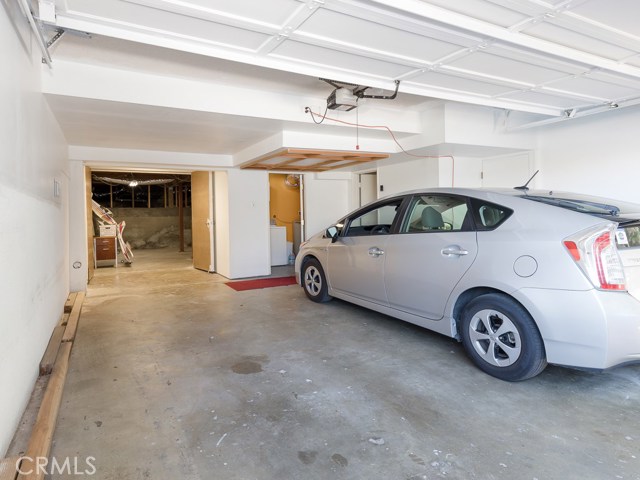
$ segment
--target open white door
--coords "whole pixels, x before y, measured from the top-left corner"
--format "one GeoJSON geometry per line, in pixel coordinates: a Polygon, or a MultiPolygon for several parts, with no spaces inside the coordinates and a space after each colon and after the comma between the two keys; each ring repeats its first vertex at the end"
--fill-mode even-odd
{"type": "Polygon", "coordinates": [[[193,264],[194,268],[210,272],[215,271],[214,238],[214,202],[213,179],[213,172],[201,171],[191,173],[192,211],[192,236],[193,264]]]}
{"type": "MultiPolygon", "coordinates": [[[[298,250],[299,248],[299,244],[306,241],[305,222],[304,196],[304,175],[301,174],[299,178],[300,186],[299,184],[300,192],[300,223],[298,235],[299,235],[299,239],[293,239],[295,244],[295,240],[298,240],[298,250]]],[[[294,232],[294,237],[297,235],[294,232]]],[[[297,250],[295,253],[297,254],[297,250]]]]}
{"type": "Polygon", "coordinates": [[[357,206],[362,206],[374,201],[377,200],[377,172],[370,172],[372,173],[359,174],[359,205],[357,206]]]}

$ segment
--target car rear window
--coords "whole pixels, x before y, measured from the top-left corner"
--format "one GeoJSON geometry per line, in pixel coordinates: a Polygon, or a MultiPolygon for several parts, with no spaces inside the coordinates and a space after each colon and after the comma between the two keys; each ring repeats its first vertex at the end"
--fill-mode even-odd
{"type": "Polygon", "coordinates": [[[633,248],[640,247],[640,226],[632,225],[633,226],[619,227],[616,233],[616,237],[617,243],[619,247],[626,247],[633,248]]]}
{"type": "Polygon", "coordinates": [[[473,216],[477,230],[493,230],[502,224],[514,211],[506,207],[482,200],[474,198],[472,198],[471,201],[473,216]]]}

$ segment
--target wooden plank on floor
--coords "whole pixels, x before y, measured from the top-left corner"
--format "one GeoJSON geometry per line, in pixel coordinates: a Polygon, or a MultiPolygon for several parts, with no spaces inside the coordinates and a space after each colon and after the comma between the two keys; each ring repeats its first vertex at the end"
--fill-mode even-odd
{"type": "Polygon", "coordinates": [[[70,314],[68,313],[64,313],[62,316],[60,323],[60,325],[66,326],[67,325],[70,314]]]}
{"type": "Polygon", "coordinates": [[[41,376],[50,374],[53,368],[62,340],[66,327],[60,322],[55,328],[50,339],[49,343],[40,363],[40,367],[39,371],[41,376]]]}
{"type": "Polygon", "coordinates": [[[0,480],[15,480],[17,476],[17,470],[16,466],[18,461],[20,457],[17,456],[13,457],[8,457],[0,460],[0,480]]]}
{"type": "Polygon", "coordinates": [[[75,338],[83,302],[84,301],[85,293],[83,292],[78,292],[73,308],[69,316],[68,322],[66,326],[62,340],[64,342],[72,342],[75,338]]]}
{"type": "Polygon", "coordinates": [[[70,313],[76,300],[77,292],[71,292],[68,297],[68,298],[65,303],[64,308],[64,312],[66,313],[70,313]]]}
{"type": "Polygon", "coordinates": [[[54,432],[61,402],[64,385],[69,365],[69,361],[73,342],[62,343],[44,395],[30,438],[28,446],[21,465],[21,471],[29,474],[20,474],[17,478],[21,480],[43,480],[46,472],[36,468],[37,459],[49,457],[54,432]]]}

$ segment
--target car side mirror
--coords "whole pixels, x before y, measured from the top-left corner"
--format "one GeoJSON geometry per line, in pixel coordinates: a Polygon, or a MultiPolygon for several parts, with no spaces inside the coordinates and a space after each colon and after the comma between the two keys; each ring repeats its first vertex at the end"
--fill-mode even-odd
{"type": "Polygon", "coordinates": [[[327,228],[325,232],[326,237],[331,239],[332,243],[335,243],[338,237],[338,230],[336,226],[332,226],[328,228],[327,228]]]}

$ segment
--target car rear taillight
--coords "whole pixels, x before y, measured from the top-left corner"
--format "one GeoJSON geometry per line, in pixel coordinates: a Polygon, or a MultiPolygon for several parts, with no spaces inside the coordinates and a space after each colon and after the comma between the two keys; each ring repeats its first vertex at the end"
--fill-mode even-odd
{"type": "Polygon", "coordinates": [[[596,288],[604,290],[626,290],[626,284],[623,266],[615,242],[615,224],[611,224],[605,228],[599,227],[581,232],[563,241],[565,247],[573,259],[596,288]]]}

